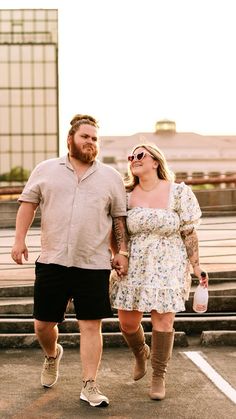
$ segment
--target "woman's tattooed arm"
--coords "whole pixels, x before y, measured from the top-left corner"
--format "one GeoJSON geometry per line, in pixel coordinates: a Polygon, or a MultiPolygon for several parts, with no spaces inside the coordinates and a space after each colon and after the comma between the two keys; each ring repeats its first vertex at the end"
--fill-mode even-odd
{"type": "Polygon", "coordinates": [[[186,248],[187,254],[191,264],[193,268],[199,265],[199,247],[197,234],[195,230],[191,229],[192,230],[186,230],[182,232],[181,231],[181,236],[186,248]]]}
{"type": "Polygon", "coordinates": [[[191,229],[181,232],[181,236],[186,248],[187,254],[190,262],[193,268],[194,275],[196,276],[204,287],[208,287],[208,279],[209,281],[208,275],[205,271],[206,275],[207,276],[202,277],[202,274],[203,270],[200,265],[199,256],[199,250],[198,237],[196,231],[193,229],[189,230],[191,229]]]}

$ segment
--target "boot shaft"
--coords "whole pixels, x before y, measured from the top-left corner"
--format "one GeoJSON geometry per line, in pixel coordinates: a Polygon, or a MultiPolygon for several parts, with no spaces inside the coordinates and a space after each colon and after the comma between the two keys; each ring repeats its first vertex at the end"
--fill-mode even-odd
{"type": "Polygon", "coordinates": [[[161,376],[163,377],[166,372],[168,363],[171,357],[174,341],[174,335],[175,331],[169,332],[164,332],[152,330],[152,349],[151,362],[153,369],[153,374],[157,376],[161,376]]]}
{"type": "Polygon", "coordinates": [[[141,351],[142,352],[145,346],[145,338],[144,331],[142,325],[140,325],[138,329],[135,333],[129,334],[125,332],[121,329],[122,334],[126,342],[134,354],[134,355],[138,355],[141,351]]]}
{"type": "Polygon", "coordinates": [[[133,377],[135,381],[140,379],[146,374],[147,368],[147,360],[149,359],[150,355],[150,350],[149,346],[145,343],[145,337],[143,329],[141,325],[140,326],[136,333],[130,334],[128,334],[122,330],[121,330],[124,338],[128,345],[132,351],[135,357],[135,363],[133,377]]]}
{"type": "Polygon", "coordinates": [[[165,377],[167,370],[168,362],[171,358],[173,345],[174,341],[174,335],[175,331],[169,332],[161,332],[153,330],[152,335],[152,349],[151,362],[153,370],[151,387],[149,395],[151,399],[156,400],[161,400],[165,398],[165,377]]]}

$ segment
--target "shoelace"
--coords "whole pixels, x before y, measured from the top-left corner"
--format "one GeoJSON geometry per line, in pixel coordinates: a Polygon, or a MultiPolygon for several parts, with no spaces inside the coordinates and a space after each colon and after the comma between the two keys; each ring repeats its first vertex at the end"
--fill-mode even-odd
{"type": "Polygon", "coordinates": [[[51,357],[48,358],[47,356],[45,359],[46,363],[45,361],[45,369],[49,370],[54,368],[55,366],[55,358],[51,357]]]}
{"type": "Polygon", "coordinates": [[[93,394],[99,393],[99,391],[95,384],[94,380],[90,380],[86,381],[84,386],[85,388],[87,387],[89,393],[95,393],[93,394]]]}

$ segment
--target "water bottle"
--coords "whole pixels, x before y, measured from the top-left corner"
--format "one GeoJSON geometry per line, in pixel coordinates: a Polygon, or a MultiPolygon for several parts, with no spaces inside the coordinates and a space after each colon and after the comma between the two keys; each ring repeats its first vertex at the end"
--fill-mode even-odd
{"type": "MultiPolygon", "coordinates": [[[[208,303],[208,288],[201,285],[201,283],[197,286],[193,299],[193,310],[198,313],[203,313],[207,311],[208,303]]],[[[206,273],[205,272],[201,272],[201,277],[205,278],[206,277],[206,273]]]]}

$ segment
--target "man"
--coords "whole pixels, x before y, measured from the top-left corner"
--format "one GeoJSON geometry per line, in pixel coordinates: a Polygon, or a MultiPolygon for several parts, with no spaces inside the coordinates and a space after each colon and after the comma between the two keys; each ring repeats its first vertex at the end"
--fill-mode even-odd
{"type": "Polygon", "coordinates": [[[22,257],[28,260],[28,252],[25,240],[29,228],[34,218],[36,207],[41,206],[41,253],[36,262],[36,276],[34,290],[34,304],[35,332],[38,340],[45,354],[45,359],[41,376],[41,384],[45,387],[51,387],[57,382],[59,365],[63,352],[62,346],[58,342],[58,323],[63,321],[68,302],[73,300],[81,336],[80,341],[80,354],[82,367],[83,383],[80,398],[93,406],[108,406],[109,399],[99,391],[96,385],[96,378],[102,353],[101,319],[112,315],[109,298],[109,277],[111,266],[110,238],[112,233],[115,238],[118,251],[114,256],[113,263],[119,275],[126,274],[128,266],[127,239],[125,223],[126,209],[125,189],[120,174],[112,168],[103,164],[96,159],[98,152],[98,125],[96,120],[88,115],[77,115],[72,119],[67,141],[69,153],[64,157],[46,160],[37,165],[33,171],[19,199],[21,203],[17,214],[15,242],[12,251],[12,259],[19,264],[23,264],[22,257]]]}

